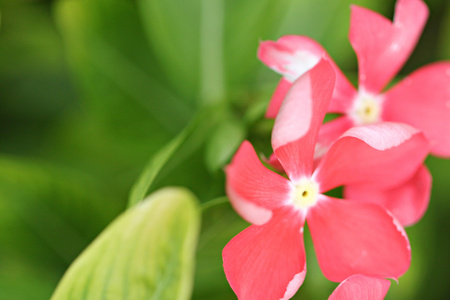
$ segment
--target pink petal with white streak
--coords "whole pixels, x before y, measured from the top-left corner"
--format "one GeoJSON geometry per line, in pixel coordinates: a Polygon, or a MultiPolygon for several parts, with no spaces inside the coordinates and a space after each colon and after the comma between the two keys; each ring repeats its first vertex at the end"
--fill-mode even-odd
{"type": "Polygon", "coordinates": [[[410,245],[405,232],[395,219],[381,206],[370,203],[362,203],[354,201],[340,200],[322,196],[318,203],[308,211],[307,220],[320,267],[326,278],[332,281],[340,282],[353,274],[361,274],[379,277],[398,278],[408,270],[411,258],[410,245]]]}
{"type": "Polygon", "coordinates": [[[314,68],[295,81],[282,105],[275,122],[272,134],[272,147],[281,164],[291,180],[299,179],[304,175],[310,175],[312,170],[315,143],[317,138],[318,131],[323,120],[334,86],[334,71],[330,63],[322,59],[314,68]]]}
{"type": "Polygon", "coordinates": [[[238,213],[246,220],[251,223],[260,225],[269,221],[272,216],[272,210],[280,206],[288,199],[290,191],[289,181],[285,178],[269,170],[261,163],[252,146],[248,141],[244,141],[233,158],[231,164],[226,167],[226,190],[231,203],[238,213]]]}
{"type": "Polygon", "coordinates": [[[358,274],[359,275],[353,275],[348,278],[339,285],[331,295],[328,299],[331,300],[348,300],[352,299],[365,300],[383,300],[387,293],[389,289],[390,285],[390,281],[383,278],[372,277],[358,274]]]}
{"type": "Polygon", "coordinates": [[[389,120],[400,122],[404,122],[422,130],[430,141],[432,154],[444,157],[450,158],[450,61],[446,61],[428,65],[419,69],[388,91],[385,95],[384,111],[383,118],[389,120]]]}
{"type": "Polygon", "coordinates": [[[258,50],[258,56],[261,61],[275,71],[283,75],[283,77],[276,89],[273,95],[266,113],[266,118],[275,118],[280,108],[281,104],[293,82],[317,64],[322,57],[329,61],[335,69],[336,75],[336,83],[333,95],[333,100],[330,104],[329,111],[334,112],[344,113],[350,108],[353,98],[356,97],[356,91],[331,58],[321,45],[315,41],[305,36],[288,35],[281,37],[277,42],[267,41],[261,43],[258,50]]]}
{"type": "Polygon", "coordinates": [[[351,20],[349,36],[350,41],[358,57],[359,71],[359,88],[377,95],[382,89],[395,75],[404,64],[414,48],[421,34],[428,16],[428,9],[424,2],[420,0],[398,0],[393,23],[389,20],[379,14],[367,9],[353,5],[351,8],[351,20]]]}
{"type": "Polygon", "coordinates": [[[370,125],[354,127],[350,129],[339,138],[331,147],[320,162],[315,173],[316,181],[320,183],[320,191],[324,192],[339,186],[353,184],[363,184],[378,188],[390,188],[405,182],[412,177],[428,153],[429,149],[429,143],[424,134],[405,124],[384,122],[370,125]]]}
{"type": "Polygon", "coordinates": [[[288,81],[293,82],[316,65],[322,57],[324,52],[323,48],[316,42],[308,37],[291,35],[281,37],[277,42],[269,41],[261,42],[258,49],[258,58],[270,68],[284,76],[288,81]]]}
{"type": "Polygon", "coordinates": [[[231,287],[240,300],[258,300],[287,299],[291,298],[302,284],[306,273],[306,264],[302,230],[304,223],[304,217],[301,212],[285,208],[274,211],[274,215],[270,222],[261,226],[252,225],[233,238],[226,246],[223,251],[224,270],[231,287]]]}
{"type": "Polygon", "coordinates": [[[391,189],[383,190],[366,187],[363,185],[349,185],[344,188],[344,195],[346,199],[351,199],[355,201],[374,203],[381,205],[391,212],[399,221],[404,226],[411,226],[420,220],[425,213],[428,207],[431,192],[432,178],[430,173],[424,164],[422,165],[414,176],[407,182],[391,189]]]}

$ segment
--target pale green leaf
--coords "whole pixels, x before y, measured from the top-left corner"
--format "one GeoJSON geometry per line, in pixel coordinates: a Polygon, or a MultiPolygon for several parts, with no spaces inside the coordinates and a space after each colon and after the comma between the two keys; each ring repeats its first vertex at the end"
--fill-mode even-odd
{"type": "Polygon", "coordinates": [[[139,205],[129,209],[121,215],[78,257],[65,274],[52,297],[52,300],[66,299],[128,299],[132,300],[147,299],[181,300],[190,298],[193,283],[194,257],[199,230],[199,212],[196,197],[190,192],[181,188],[165,188],[153,194],[139,205]]]}

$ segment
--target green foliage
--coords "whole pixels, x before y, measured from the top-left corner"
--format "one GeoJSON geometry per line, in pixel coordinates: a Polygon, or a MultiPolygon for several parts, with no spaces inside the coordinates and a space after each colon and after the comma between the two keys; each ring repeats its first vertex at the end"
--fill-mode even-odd
{"type": "Polygon", "coordinates": [[[235,297],[225,277],[222,265],[222,251],[225,245],[237,234],[250,225],[236,214],[226,197],[222,197],[203,204],[202,215],[202,227],[196,255],[197,264],[196,266],[195,281],[193,299],[234,299],[235,297]]]}
{"type": "Polygon", "coordinates": [[[205,155],[206,164],[209,169],[213,172],[217,171],[227,163],[228,163],[232,156],[238,148],[242,141],[244,140],[246,132],[242,123],[236,120],[228,120],[223,122],[216,128],[208,142],[205,155]]]}
{"type": "Polygon", "coordinates": [[[140,9],[139,11],[143,21],[144,28],[151,46],[154,50],[159,62],[161,63],[164,75],[169,77],[172,85],[182,94],[188,99],[193,99],[199,95],[198,86],[199,88],[200,62],[199,46],[200,44],[200,0],[185,1],[171,0],[139,0],[138,2],[140,9]]]}
{"type": "Polygon", "coordinates": [[[438,11],[444,16],[442,19],[441,23],[437,23],[437,29],[439,32],[438,49],[439,53],[439,59],[448,59],[450,54],[450,39],[448,38],[450,35],[450,6],[447,2],[445,7],[443,3],[442,4],[442,10],[438,11]]]}
{"type": "Polygon", "coordinates": [[[6,299],[47,299],[65,268],[114,217],[118,213],[122,206],[116,197],[108,192],[102,182],[79,173],[40,161],[2,155],[0,159],[0,261],[0,295],[6,299]]]}
{"type": "Polygon", "coordinates": [[[150,154],[154,153],[174,135],[182,129],[195,113],[194,108],[175,94],[167,85],[167,81],[161,77],[157,62],[146,41],[146,37],[141,26],[137,9],[132,2],[117,0],[109,1],[99,0],[91,1],[66,0],[57,2],[55,10],[56,23],[62,34],[69,64],[81,93],[81,111],[72,111],[70,117],[65,118],[60,130],[51,137],[56,147],[56,155],[70,156],[77,161],[77,166],[82,166],[90,172],[103,172],[103,176],[108,176],[124,189],[128,189],[150,154]]]}
{"type": "MultiPolygon", "coordinates": [[[[103,115],[105,109],[114,112],[120,111],[125,108],[129,111],[129,102],[134,104],[132,113],[140,117],[135,121],[140,121],[144,117],[155,127],[157,123],[164,129],[171,131],[177,131],[185,124],[193,112],[192,107],[165,88],[164,82],[159,75],[159,70],[151,49],[147,45],[141,26],[137,9],[131,2],[116,0],[109,1],[101,0],[88,1],[65,0],[58,3],[56,15],[58,23],[63,33],[73,67],[78,74],[80,82],[88,93],[89,98],[88,105],[103,115]],[[162,101],[166,105],[159,105],[162,101]]],[[[121,114],[115,115],[121,118],[121,114]]]]}
{"type": "MultiPolygon", "coordinates": [[[[222,115],[218,110],[218,106],[205,106],[197,115],[185,129],[181,132],[150,159],[139,178],[132,188],[129,199],[128,206],[132,206],[142,200],[150,188],[154,188],[154,183],[157,176],[163,177],[164,173],[163,168],[165,167],[166,175],[184,160],[188,160],[187,158],[204,143],[214,127],[220,120],[222,115]]],[[[190,176],[187,172],[184,176],[190,176]]]]}
{"type": "Polygon", "coordinates": [[[195,197],[185,189],[177,188],[166,188],[155,193],[139,205],[128,210],[120,216],[82,253],[68,270],[51,299],[168,299],[189,299],[191,294],[193,279],[195,249],[198,235],[200,222],[198,209],[195,197]]]}
{"type": "Polygon", "coordinates": [[[178,135],[166,145],[159,150],[151,159],[148,163],[140,177],[133,187],[129,199],[128,206],[132,206],[143,200],[156,177],[160,171],[175,152],[179,149],[181,145],[196,126],[187,127],[178,135]]]}

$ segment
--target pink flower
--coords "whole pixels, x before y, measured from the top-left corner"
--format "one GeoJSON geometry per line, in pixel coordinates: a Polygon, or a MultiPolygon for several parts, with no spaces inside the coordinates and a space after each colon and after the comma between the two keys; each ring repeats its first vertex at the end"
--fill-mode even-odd
{"type": "Polygon", "coordinates": [[[366,300],[382,300],[386,295],[389,289],[390,285],[390,281],[385,279],[381,278],[372,277],[358,274],[359,275],[353,275],[348,278],[340,284],[330,296],[328,300],[347,300],[351,299],[366,300]]]}
{"type": "Polygon", "coordinates": [[[385,189],[380,189],[366,186],[359,184],[347,185],[344,189],[344,194],[347,199],[352,199],[381,205],[390,211],[399,221],[404,226],[409,226],[419,221],[426,211],[428,207],[431,192],[432,178],[430,173],[426,166],[422,165],[414,175],[404,183],[396,187],[385,189]]]}
{"type": "Polygon", "coordinates": [[[352,128],[339,138],[330,148],[318,165],[314,167],[314,150],[318,132],[330,100],[335,80],[333,68],[328,61],[322,60],[315,67],[295,81],[287,95],[276,118],[272,136],[272,146],[289,178],[284,177],[264,167],[250,143],[245,140],[226,169],[226,185],[227,193],[234,208],[243,218],[253,224],[230,241],[223,250],[224,271],[229,282],[239,299],[289,299],[294,295],[304,280],[306,268],[303,234],[304,222],[308,222],[319,264],[325,276],[330,280],[339,282],[354,274],[362,274],[379,277],[398,278],[410,267],[410,246],[405,231],[393,216],[379,205],[336,199],[327,196],[323,193],[344,184],[359,182],[371,187],[390,187],[413,174],[427,154],[428,142],[422,133],[408,125],[393,123],[382,123],[352,128]]]}
{"type": "MultiPolygon", "coordinates": [[[[328,111],[341,114],[342,116],[323,125],[319,134],[316,156],[320,157],[341,134],[351,127],[384,121],[403,122],[422,130],[430,141],[432,154],[450,158],[450,62],[441,62],[428,65],[418,70],[387,91],[381,92],[386,85],[397,73],[411,53],[422,31],[428,15],[428,9],[421,0],[398,0],[396,7],[395,17],[393,23],[379,14],[358,6],[352,6],[349,39],[357,55],[359,64],[359,89],[356,91],[333,62],[337,75],[336,84],[328,111]]],[[[271,68],[284,75],[272,99],[266,116],[275,117],[286,93],[294,80],[317,63],[323,55],[329,57],[318,43],[308,38],[300,36],[284,36],[276,42],[268,41],[261,43],[258,55],[261,60],[271,68]]],[[[410,225],[418,221],[425,212],[428,205],[431,186],[431,176],[424,165],[418,173],[403,184],[388,190],[374,190],[360,185],[348,186],[344,190],[346,197],[365,200],[386,205],[404,225],[410,225]]]]}

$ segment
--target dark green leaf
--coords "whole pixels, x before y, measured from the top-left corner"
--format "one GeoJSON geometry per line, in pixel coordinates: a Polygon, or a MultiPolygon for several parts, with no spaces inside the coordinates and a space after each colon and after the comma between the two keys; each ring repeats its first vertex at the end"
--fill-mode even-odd
{"type": "Polygon", "coordinates": [[[242,230],[250,225],[236,214],[226,197],[223,197],[203,204],[202,227],[197,252],[197,261],[193,299],[235,299],[235,296],[228,283],[225,277],[222,264],[222,250],[229,241],[242,230]]]}
{"type": "Polygon", "coordinates": [[[163,68],[165,76],[171,79],[171,84],[177,88],[185,97],[193,98],[198,95],[200,55],[199,53],[200,39],[200,12],[201,0],[188,1],[170,0],[140,0],[138,3],[146,34],[149,42],[163,68]]]}
{"type": "Polygon", "coordinates": [[[219,125],[217,129],[213,132],[206,149],[206,165],[213,173],[225,165],[230,159],[244,139],[246,134],[243,124],[235,120],[227,120],[219,125]]]}
{"type": "Polygon", "coordinates": [[[157,152],[150,160],[141,174],[138,180],[132,188],[129,199],[128,206],[132,206],[142,200],[146,195],[158,175],[168,162],[173,158],[169,167],[173,168],[184,160],[194,151],[200,147],[208,136],[211,130],[219,120],[221,115],[217,107],[206,107],[200,111],[187,127],[181,132],[171,141],[157,152]],[[173,156],[177,153],[176,157],[173,156]]]}
{"type": "Polygon", "coordinates": [[[134,119],[130,120],[142,124],[155,126],[159,125],[171,132],[177,132],[193,114],[192,105],[176,96],[167,86],[152,52],[145,40],[145,36],[142,30],[137,9],[131,1],[107,0],[63,0],[58,3],[56,11],[57,22],[62,32],[71,65],[88,98],[87,105],[98,114],[114,119],[123,117],[128,114],[135,114],[134,119]],[[115,114],[104,114],[111,111],[115,114]]]}

